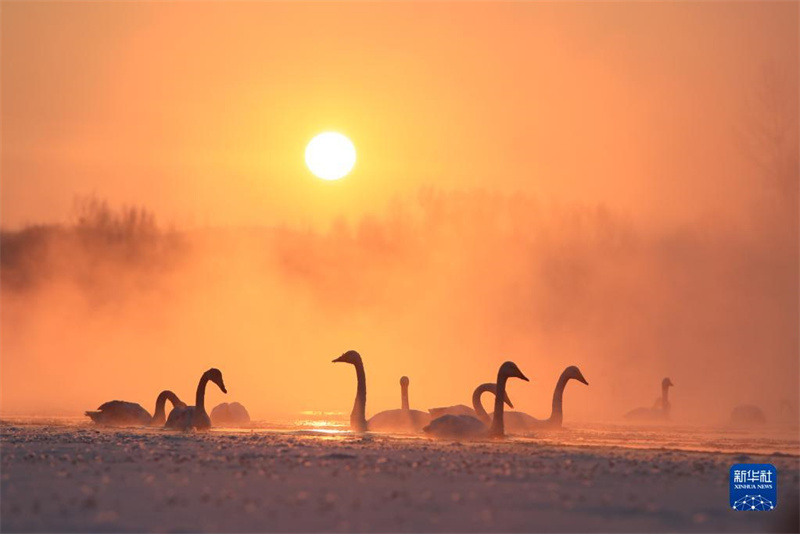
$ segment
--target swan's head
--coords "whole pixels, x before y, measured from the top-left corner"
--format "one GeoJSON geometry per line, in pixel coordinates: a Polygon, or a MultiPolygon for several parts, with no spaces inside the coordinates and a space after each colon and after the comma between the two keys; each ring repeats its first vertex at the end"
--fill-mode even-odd
{"type": "MultiPolygon", "coordinates": [[[[471,394],[476,395],[483,395],[483,391],[487,391],[496,397],[497,395],[497,385],[493,382],[487,382],[486,384],[482,384],[474,389],[476,390],[471,394]]],[[[511,398],[509,398],[507,390],[503,397],[503,401],[507,404],[509,408],[513,408],[514,406],[511,402],[511,398]]]]}
{"type": "MultiPolygon", "coordinates": [[[[486,391],[491,393],[496,396],[497,394],[497,387],[495,383],[488,383],[484,384],[475,389],[479,392],[486,391]]],[[[507,392],[505,392],[504,397],[504,403],[513,409],[514,406],[507,392]]]]}
{"type": "Polygon", "coordinates": [[[666,377],[668,378],[664,378],[662,382],[662,387],[665,388],[674,386],[674,385],[670,379],[670,378],[666,377]]]}
{"type": "Polygon", "coordinates": [[[574,379],[588,386],[588,383],[577,366],[570,366],[565,370],[565,374],[568,379],[574,379]]]}
{"type": "Polygon", "coordinates": [[[409,383],[409,379],[407,376],[403,376],[402,378],[401,376],[400,383],[401,387],[408,387],[409,383]]]}
{"type": "Polygon", "coordinates": [[[499,374],[508,377],[518,378],[528,382],[530,380],[525,376],[514,362],[508,361],[503,363],[500,369],[499,374]]]}
{"type": "Polygon", "coordinates": [[[341,355],[341,356],[333,360],[333,363],[341,362],[348,363],[355,365],[361,362],[361,356],[357,351],[353,350],[349,350],[341,355]]]}
{"type": "Polygon", "coordinates": [[[214,368],[208,370],[205,374],[208,379],[209,380],[217,385],[223,393],[227,393],[223,380],[221,370],[214,368]]]}
{"type": "Polygon", "coordinates": [[[188,405],[179,398],[174,393],[170,392],[171,393],[171,397],[170,399],[173,405],[173,408],[186,408],[187,406],[188,405]]]}

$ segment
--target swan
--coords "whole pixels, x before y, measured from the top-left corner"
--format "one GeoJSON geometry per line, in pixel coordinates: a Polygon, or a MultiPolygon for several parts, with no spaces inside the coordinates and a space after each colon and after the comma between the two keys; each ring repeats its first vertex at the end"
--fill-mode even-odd
{"type": "Polygon", "coordinates": [[[356,432],[365,432],[368,427],[367,421],[365,416],[366,398],[366,382],[364,366],[361,356],[356,350],[350,350],[333,360],[333,363],[349,363],[355,367],[357,379],[357,391],[353,409],[350,418],[350,425],[352,430],[356,432]]]}
{"type": "Polygon", "coordinates": [[[521,431],[530,430],[534,428],[558,428],[562,426],[563,416],[562,404],[564,390],[569,380],[574,379],[588,386],[588,383],[577,366],[569,366],[562,373],[556,384],[553,396],[551,414],[549,418],[543,420],[537,419],[523,412],[507,412],[505,415],[505,424],[510,431],[521,431]]]}
{"type": "MultiPolygon", "coordinates": [[[[409,383],[401,377],[401,384],[402,406],[401,410],[393,410],[379,413],[368,422],[365,415],[366,411],[366,400],[367,396],[365,370],[361,355],[356,350],[350,350],[333,360],[333,363],[349,363],[355,367],[357,382],[357,389],[353,409],[350,416],[350,428],[355,432],[364,432],[368,430],[380,429],[383,425],[384,414],[390,414],[394,412],[401,412],[408,409],[407,387],[409,383]]],[[[393,415],[386,415],[386,419],[397,417],[393,415]]],[[[423,412],[411,411],[427,416],[423,412]]],[[[494,389],[494,385],[490,384],[490,390],[494,389]]],[[[477,406],[483,411],[478,401],[477,406]]],[[[476,391],[477,398],[481,395],[476,391]]]]}
{"type": "MultiPolygon", "coordinates": [[[[432,408],[428,410],[432,419],[436,419],[445,415],[463,415],[476,417],[488,425],[491,421],[490,417],[483,407],[480,399],[483,393],[489,392],[496,396],[496,384],[492,383],[485,383],[478,386],[474,391],[472,397],[472,401],[473,409],[463,405],[457,405],[448,407],[432,408]]],[[[506,392],[504,399],[505,404],[512,408],[514,407],[506,392]]]]}
{"type": "Polygon", "coordinates": [[[411,410],[409,406],[408,390],[409,384],[409,378],[405,376],[400,378],[401,394],[401,409],[397,409],[382,411],[370,418],[367,422],[367,426],[369,430],[404,432],[419,432],[430,422],[431,418],[430,414],[417,410],[411,410]]]}
{"type": "Polygon", "coordinates": [[[138,425],[161,426],[165,421],[165,404],[168,399],[176,410],[187,406],[172,391],[164,390],[157,396],[155,412],[152,417],[147,410],[137,403],[116,400],[107,402],[98,407],[97,411],[86,411],[85,415],[97,424],[111,426],[125,426],[138,425]]]}
{"type": "Polygon", "coordinates": [[[497,392],[495,398],[494,412],[490,425],[474,416],[462,415],[446,415],[436,419],[423,429],[427,433],[435,437],[446,438],[477,438],[484,437],[499,438],[504,436],[504,409],[506,386],[507,380],[513,377],[528,381],[528,379],[513,362],[507,361],[502,364],[499,369],[496,383],[497,392]]]}
{"type": "Polygon", "coordinates": [[[231,403],[222,403],[213,408],[210,414],[210,418],[213,426],[237,425],[249,423],[251,419],[248,412],[244,406],[236,401],[231,403]]]}
{"type": "Polygon", "coordinates": [[[223,380],[221,372],[215,368],[211,368],[202,375],[197,388],[196,395],[196,402],[195,406],[189,406],[179,409],[174,409],[170,414],[166,422],[166,427],[176,429],[188,430],[192,428],[201,429],[207,429],[211,427],[211,421],[205,409],[204,402],[206,386],[210,380],[219,387],[223,393],[227,393],[223,380]]]}
{"type": "Polygon", "coordinates": [[[642,421],[651,420],[664,420],[669,418],[671,407],[668,396],[669,388],[674,386],[669,377],[662,380],[662,397],[656,400],[653,408],[637,408],[624,415],[625,419],[642,421]]]}

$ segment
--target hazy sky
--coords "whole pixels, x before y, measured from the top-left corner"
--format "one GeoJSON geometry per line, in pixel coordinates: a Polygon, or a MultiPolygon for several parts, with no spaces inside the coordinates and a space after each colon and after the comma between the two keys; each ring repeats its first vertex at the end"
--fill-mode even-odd
{"type": "Polygon", "coordinates": [[[379,211],[391,197],[412,194],[421,186],[522,190],[546,200],[604,203],[656,221],[735,213],[749,171],[738,136],[764,65],[775,65],[796,84],[798,56],[798,5],[793,2],[529,2],[443,3],[122,2],[2,2],[2,225],[67,219],[75,196],[94,193],[115,203],[139,203],[154,209],[166,223],[199,224],[325,223],[333,214],[379,211]],[[331,128],[351,136],[358,150],[357,168],[345,181],[332,184],[315,179],[304,167],[303,149],[313,135],[331,128]]]}

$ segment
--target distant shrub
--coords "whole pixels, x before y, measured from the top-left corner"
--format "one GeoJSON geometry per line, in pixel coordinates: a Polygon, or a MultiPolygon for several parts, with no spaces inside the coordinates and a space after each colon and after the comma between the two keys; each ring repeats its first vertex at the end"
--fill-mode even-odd
{"type": "Polygon", "coordinates": [[[124,206],[116,211],[109,207],[107,201],[98,199],[92,196],[77,200],[75,204],[76,217],[75,228],[81,237],[91,240],[99,240],[108,243],[134,243],[158,238],[160,233],[153,213],[143,208],[124,206]]]}
{"type": "Polygon", "coordinates": [[[167,271],[178,261],[185,246],[183,239],[177,233],[163,231],[158,226],[153,213],[143,208],[133,207],[111,208],[106,201],[90,196],[75,201],[75,215],[72,222],[66,225],[38,225],[26,227],[18,231],[3,231],[0,235],[0,280],[5,290],[19,291],[32,289],[47,281],[67,281],[81,286],[87,293],[106,296],[114,294],[114,287],[120,287],[127,282],[132,282],[139,288],[146,288],[156,283],[158,273],[167,271]]]}

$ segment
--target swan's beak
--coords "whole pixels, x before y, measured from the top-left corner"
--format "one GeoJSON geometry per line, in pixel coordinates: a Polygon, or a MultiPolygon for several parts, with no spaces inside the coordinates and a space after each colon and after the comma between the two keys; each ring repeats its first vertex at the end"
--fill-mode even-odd
{"type": "Polygon", "coordinates": [[[514,407],[514,406],[507,394],[504,400],[505,404],[509,406],[509,407],[513,409],[514,407]]]}
{"type": "Polygon", "coordinates": [[[332,359],[332,363],[342,362],[343,360],[343,355],[333,360],[332,359]]]}
{"type": "Polygon", "coordinates": [[[577,380],[585,384],[585,385],[589,385],[588,381],[582,376],[584,375],[581,375],[577,377],[577,380]]]}
{"type": "Polygon", "coordinates": [[[219,380],[215,379],[211,379],[220,389],[223,393],[227,394],[227,390],[224,383],[220,375],[219,380]]]}
{"type": "Polygon", "coordinates": [[[529,379],[520,371],[518,377],[519,378],[525,381],[528,381],[529,383],[529,379]]]}

